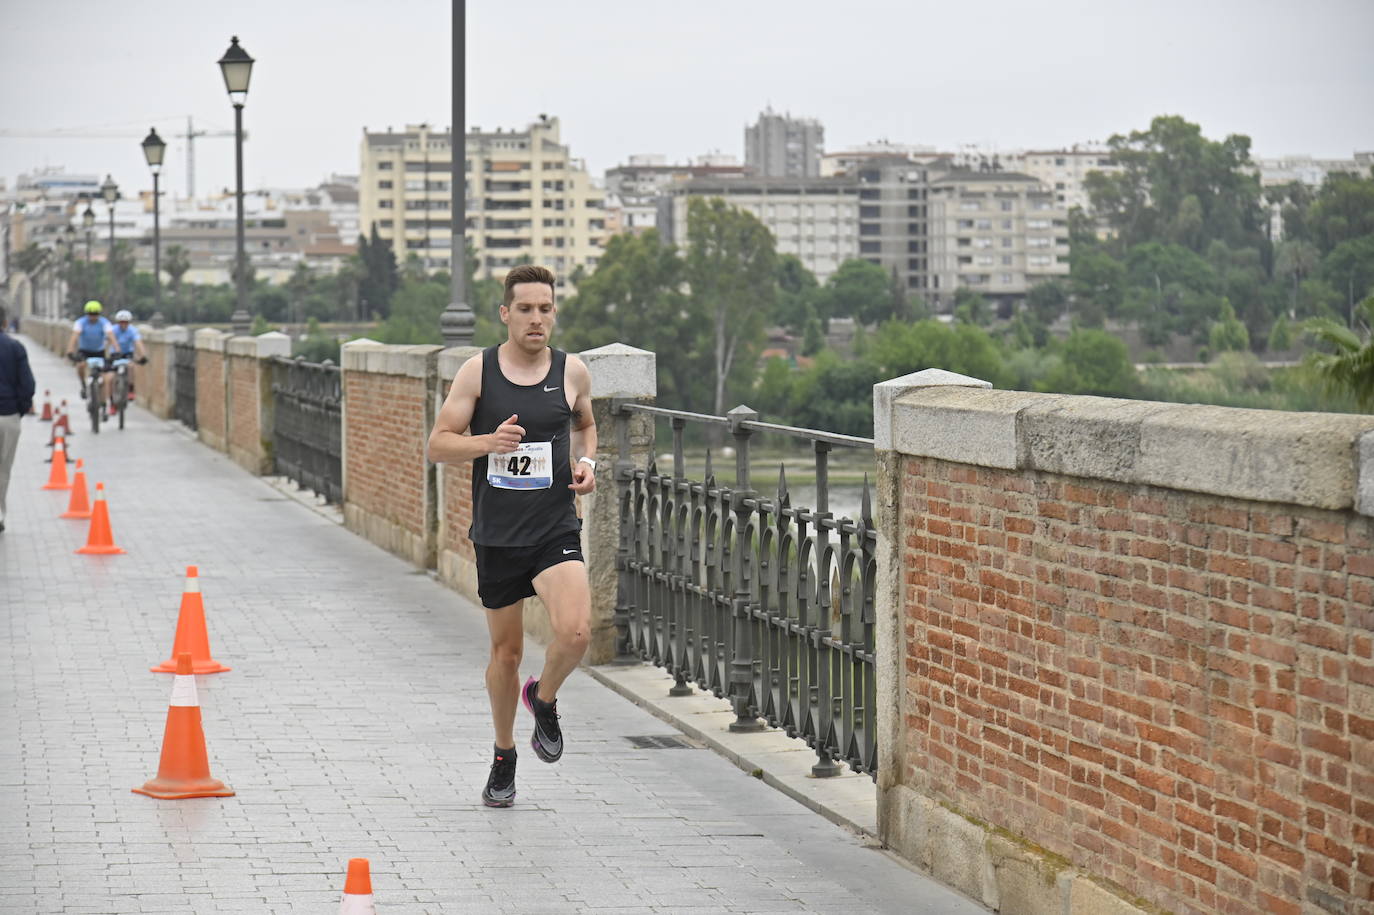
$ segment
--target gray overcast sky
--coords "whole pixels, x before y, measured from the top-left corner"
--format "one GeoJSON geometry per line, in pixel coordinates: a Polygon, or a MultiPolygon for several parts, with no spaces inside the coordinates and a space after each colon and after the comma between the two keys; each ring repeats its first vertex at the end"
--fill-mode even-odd
{"type": "MultiPolygon", "coordinates": [[[[1181,113],[1214,139],[1235,131],[1251,135],[1257,156],[1301,152],[1334,157],[1374,147],[1374,0],[1082,0],[951,2],[852,0],[701,0],[672,4],[631,0],[468,2],[468,125],[521,128],[542,111],[562,118],[564,141],[598,174],[636,152],[660,152],[677,162],[712,149],[743,156],[742,129],[765,105],[822,120],[831,150],[879,139],[952,148],[964,142],[1007,148],[1066,145],[1145,127],[1156,113],[1181,113]]],[[[137,141],[154,123],[170,144],[164,187],[184,193],[184,141],[174,138],[189,113],[201,127],[232,129],[232,112],[215,62],[234,33],[257,60],[247,106],[246,185],[309,186],[331,172],[357,173],[361,130],[450,121],[450,5],[442,0],[235,0],[225,3],[136,0],[3,0],[0,63],[0,128],[115,127],[131,133],[126,140],[0,138],[0,173],[12,187],[16,174],[49,163],[76,172],[112,172],[126,193],[152,187],[137,141]]],[[[201,139],[197,144],[197,186],[200,192],[233,184],[232,139],[201,139]]]]}

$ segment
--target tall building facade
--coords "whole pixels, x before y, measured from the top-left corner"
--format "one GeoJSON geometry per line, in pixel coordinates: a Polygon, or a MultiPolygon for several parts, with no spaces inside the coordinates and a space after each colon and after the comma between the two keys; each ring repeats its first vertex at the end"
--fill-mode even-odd
{"type": "MultiPolygon", "coordinates": [[[[513,265],[527,261],[548,266],[564,278],[578,267],[595,268],[608,232],[604,191],[595,185],[581,161],[573,158],[560,139],[559,119],[542,116],[523,131],[474,131],[466,134],[466,230],[478,259],[478,275],[501,279],[513,265]]],[[[367,234],[375,224],[380,238],[390,241],[399,263],[413,254],[432,269],[449,269],[451,232],[451,134],[423,125],[408,125],[404,132],[363,133],[359,190],[359,228],[367,234]]]]}
{"type": "Polygon", "coordinates": [[[620,231],[638,234],[657,226],[659,201],[674,183],[699,178],[743,177],[745,168],[734,157],[704,156],[686,165],[669,164],[662,155],[632,155],[627,164],[609,168],[605,174],[605,188],[608,200],[620,211],[620,231]]]}
{"type": "Polygon", "coordinates": [[[778,114],[769,108],[760,114],[757,123],[745,128],[746,165],[756,176],[772,178],[809,178],[821,176],[821,159],[824,149],[824,128],[817,119],[794,118],[789,114],[778,114]]]}
{"type": "Polygon", "coordinates": [[[753,214],[774,234],[777,253],[795,255],[822,283],[846,260],[857,255],[858,185],[849,177],[797,179],[752,177],[698,178],[673,184],[665,198],[660,226],[667,241],[685,247],[688,236],[688,208],[691,197],[709,198],[720,197],[733,206],[753,214]]]}

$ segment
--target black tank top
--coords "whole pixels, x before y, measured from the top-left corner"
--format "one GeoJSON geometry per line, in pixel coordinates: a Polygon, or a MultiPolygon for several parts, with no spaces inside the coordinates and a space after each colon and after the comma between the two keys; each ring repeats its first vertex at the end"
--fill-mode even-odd
{"type": "Polygon", "coordinates": [[[474,458],[472,470],[473,523],[468,534],[474,543],[496,547],[533,546],[582,528],[575,511],[570,460],[570,412],[565,387],[566,352],[551,348],[551,368],[541,383],[520,386],[507,379],[500,368],[497,345],[482,352],[482,386],[470,425],[472,435],[489,434],[514,413],[525,434],[522,443],[551,443],[551,466],[544,469],[553,480],[547,488],[502,488],[488,482],[489,465],[510,486],[537,485],[541,478],[538,456],[532,466],[529,456],[494,454],[474,458]]]}

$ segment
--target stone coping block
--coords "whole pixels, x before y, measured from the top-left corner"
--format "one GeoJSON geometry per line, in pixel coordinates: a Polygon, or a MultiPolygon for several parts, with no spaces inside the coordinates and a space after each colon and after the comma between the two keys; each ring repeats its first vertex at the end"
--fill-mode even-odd
{"type": "Polygon", "coordinates": [[[344,344],[341,348],[342,370],[347,371],[358,371],[421,378],[429,377],[433,356],[443,348],[438,345],[396,345],[382,344],[366,338],[361,338],[344,344]]]}
{"type": "Polygon", "coordinates": [[[257,336],[237,336],[228,340],[226,350],[231,355],[252,357],[261,359],[276,356],[290,358],[291,342],[288,336],[280,332],[273,331],[257,336]]]}
{"type": "Polygon", "coordinates": [[[577,354],[587,366],[592,377],[592,398],[633,398],[656,397],[656,354],[621,343],[613,343],[577,354]]]}
{"type": "Polygon", "coordinates": [[[437,365],[438,375],[442,381],[451,382],[464,362],[483,351],[483,347],[471,346],[461,346],[444,349],[439,353],[437,365]]]}
{"type": "Polygon", "coordinates": [[[196,331],[194,335],[194,345],[197,350],[207,350],[221,352],[225,351],[226,342],[232,335],[212,328],[203,328],[196,331]]]}
{"type": "MultiPolygon", "coordinates": [[[[905,454],[1002,469],[1026,469],[1242,499],[1302,505],[1331,510],[1357,509],[1368,515],[1374,504],[1374,444],[1365,444],[1374,427],[1374,416],[1289,412],[1123,400],[1107,398],[943,387],[905,392],[891,402],[887,424],[891,432],[890,449],[905,454]]],[[[875,428],[882,425],[883,415],[875,412],[875,428]]]]}
{"type": "Polygon", "coordinates": [[[180,343],[186,343],[190,341],[191,335],[189,329],[180,325],[173,325],[151,333],[160,333],[162,341],[169,344],[180,343]]]}
{"type": "Polygon", "coordinates": [[[891,421],[892,404],[895,399],[914,390],[927,387],[960,386],[991,388],[990,382],[939,369],[931,368],[882,382],[874,386],[874,450],[891,450],[893,441],[891,421]]]}

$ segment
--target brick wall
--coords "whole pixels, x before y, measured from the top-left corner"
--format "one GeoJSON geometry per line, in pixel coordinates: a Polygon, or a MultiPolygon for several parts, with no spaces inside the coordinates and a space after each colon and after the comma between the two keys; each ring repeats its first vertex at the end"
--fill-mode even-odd
{"type": "Polygon", "coordinates": [[[348,526],[387,549],[423,567],[436,566],[435,534],[437,510],[433,470],[424,457],[426,435],[433,421],[433,394],[438,346],[385,346],[368,341],[354,341],[346,346],[343,356],[344,423],[343,440],[345,520],[348,526]]]}
{"type": "Polygon", "coordinates": [[[172,395],[172,377],[174,370],[174,341],[186,341],[188,336],[184,328],[174,327],[161,330],[145,330],[143,334],[148,363],[138,368],[139,404],[164,420],[171,416],[174,410],[174,403],[172,395]]]}
{"type": "Polygon", "coordinates": [[[1369,900],[1374,869],[1374,756],[1374,662],[1374,519],[1046,474],[1001,471],[910,457],[903,462],[902,513],[906,638],[907,784],[978,818],[1017,834],[1168,910],[1206,912],[1301,912],[1304,891],[1369,900]]]}
{"type": "Polygon", "coordinates": [[[205,331],[201,331],[197,333],[196,396],[196,416],[198,437],[207,445],[221,451],[227,450],[224,375],[224,355],[222,351],[201,348],[205,331]]]}
{"type": "MultiPolygon", "coordinates": [[[[890,843],[932,867],[931,823],[953,815],[983,827],[989,850],[998,831],[1115,894],[1173,912],[1374,912],[1374,500],[1363,495],[1374,481],[1374,418],[1272,413],[944,388],[911,394],[889,405],[888,509],[883,513],[891,612],[887,694],[895,701],[880,728],[884,749],[879,824],[890,843]]],[[[968,876],[962,887],[1004,911],[1017,911],[999,878],[968,876]]]]}

